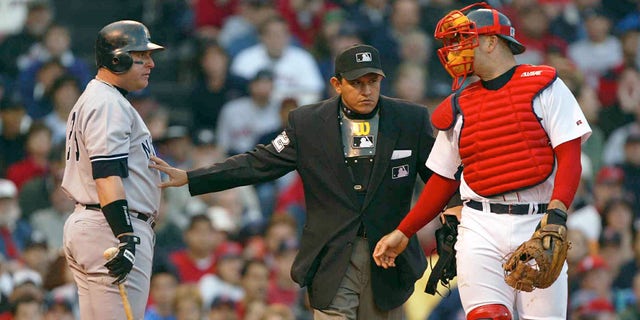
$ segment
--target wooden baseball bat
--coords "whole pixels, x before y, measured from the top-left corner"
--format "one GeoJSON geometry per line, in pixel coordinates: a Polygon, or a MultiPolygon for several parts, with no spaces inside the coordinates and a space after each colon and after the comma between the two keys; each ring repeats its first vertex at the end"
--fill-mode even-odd
{"type": "MultiPolygon", "coordinates": [[[[134,319],[131,308],[126,291],[124,285],[124,283],[119,283],[121,284],[118,284],[119,291],[123,304],[127,320],[134,320],[134,319]]],[[[118,249],[114,247],[110,247],[103,252],[103,255],[106,260],[109,260],[117,254],[118,250],[118,249]]]]}

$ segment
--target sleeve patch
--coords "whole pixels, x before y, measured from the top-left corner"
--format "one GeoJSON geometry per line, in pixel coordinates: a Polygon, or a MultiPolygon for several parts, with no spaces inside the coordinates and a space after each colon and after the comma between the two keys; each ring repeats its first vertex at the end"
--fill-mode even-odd
{"type": "Polygon", "coordinates": [[[290,142],[290,140],[287,135],[285,131],[282,132],[282,133],[275,138],[272,142],[272,144],[278,153],[280,153],[290,142]]]}

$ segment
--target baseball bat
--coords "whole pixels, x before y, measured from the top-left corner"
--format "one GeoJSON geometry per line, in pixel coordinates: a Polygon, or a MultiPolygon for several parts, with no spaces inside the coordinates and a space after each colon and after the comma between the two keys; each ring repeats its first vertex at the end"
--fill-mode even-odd
{"type": "MultiPolygon", "coordinates": [[[[134,320],[134,319],[131,308],[126,291],[125,290],[124,283],[119,283],[121,284],[118,284],[119,291],[123,304],[127,320],[134,320]]],[[[103,255],[106,260],[109,260],[117,254],[118,250],[118,249],[114,247],[110,247],[103,252],[103,255]]]]}

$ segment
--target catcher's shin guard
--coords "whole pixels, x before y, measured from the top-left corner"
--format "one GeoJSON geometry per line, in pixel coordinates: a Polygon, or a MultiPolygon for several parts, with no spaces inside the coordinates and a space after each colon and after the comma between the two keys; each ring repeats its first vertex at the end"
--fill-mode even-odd
{"type": "Polygon", "coordinates": [[[467,320],[512,320],[512,316],[510,312],[507,307],[501,304],[490,304],[488,305],[483,305],[475,308],[471,310],[467,316],[467,320]]]}

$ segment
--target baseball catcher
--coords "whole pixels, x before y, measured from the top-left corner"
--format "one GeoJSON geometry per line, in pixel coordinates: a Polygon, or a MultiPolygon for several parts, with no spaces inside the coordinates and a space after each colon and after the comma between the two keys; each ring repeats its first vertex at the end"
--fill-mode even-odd
{"type": "Polygon", "coordinates": [[[566,238],[567,231],[566,227],[567,213],[559,209],[549,209],[538,225],[530,240],[523,243],[509,256],[507,261],[503,266],[505,273],[505,281],[512,287],[518,290],[530,292],[537,288],[546,288],[552,285],[558,277],[562,269],[566,259],[569,244],[566,238]]]}

